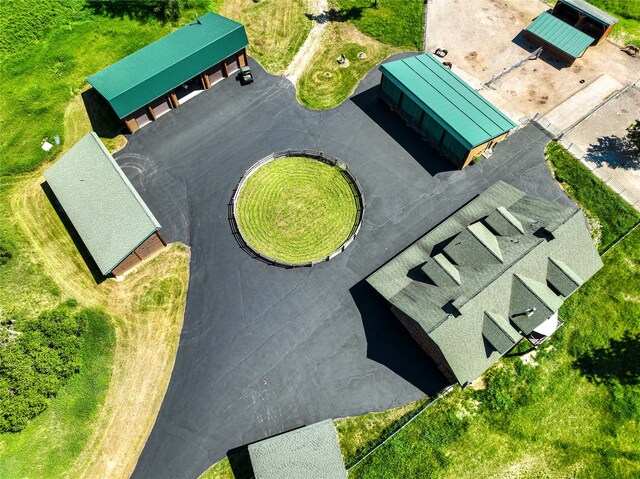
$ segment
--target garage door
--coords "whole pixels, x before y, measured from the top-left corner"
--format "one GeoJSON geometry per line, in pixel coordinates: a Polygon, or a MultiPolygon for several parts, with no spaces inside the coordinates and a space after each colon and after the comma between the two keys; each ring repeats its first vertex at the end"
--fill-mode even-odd
{"type": "Polygon", "coordinates": [[[157,99],[150,103],[156,117],[157,118],[168,112],[171,108],[170,104],[167,97],[164,96],[157,99]]]}
{"type": "Polygon", "coordinates": [[[142,108],[134,112],[133,115],[139,127],[142,127],[146,125],[152,121],[145,107],[142,108]]]}
{"type": "Polygon", "coordinates": [[[210,83],[213,85],[224,78],[223,68],[223,64],[218,64],[207,70],[206,74],[208,75],[210,83]]]}
{"type": "Polygon", "coordinates": [[[235,54],[225,60],[228,68],[229,74],[233,73],[234,72],[239,69],[239,65],[235,54]]]}

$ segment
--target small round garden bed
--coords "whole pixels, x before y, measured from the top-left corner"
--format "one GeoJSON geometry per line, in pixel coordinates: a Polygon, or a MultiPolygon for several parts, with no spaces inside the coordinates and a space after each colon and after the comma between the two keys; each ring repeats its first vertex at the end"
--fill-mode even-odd
{"type": "Polygon", "coordinates": [[[239,184],[233,199],[233,216],[244,245],[259,257],[269,262],[285,266],[306,266],[330,259],[344,249],[353,239],[358,232],[362,217],[363,207],[362,196],[356,180],[351,175],[345,165],[341,165],[334,159],[320,153],[306,151],[300,152],[290,152],[275,154],[260,161],[246,172],[239,184]]]}

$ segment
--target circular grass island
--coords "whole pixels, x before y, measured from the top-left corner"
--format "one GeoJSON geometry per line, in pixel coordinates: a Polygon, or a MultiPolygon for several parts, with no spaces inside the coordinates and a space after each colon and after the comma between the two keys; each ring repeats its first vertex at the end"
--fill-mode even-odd
{"type": "Polygon", "coordinates": [[[274,263],[289,266],[299,266],[325,259],[342,248],[354,235],[362,217],[361,195],[356,182],[344,168],[316,157],[280,155],[249,170],[241,182],[234,198],[234,217],[239,231],[244,241],[255,254],[274,263]]]}

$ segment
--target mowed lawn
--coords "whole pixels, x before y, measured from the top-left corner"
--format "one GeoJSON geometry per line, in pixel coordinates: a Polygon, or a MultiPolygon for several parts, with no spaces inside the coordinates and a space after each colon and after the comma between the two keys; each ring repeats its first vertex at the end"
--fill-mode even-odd
{"type": "Polygon", "coordinates": [[[343,173],[342,169],[310,158],[287,157],[274,160],[262,166],[250,176],[240,190],[235,209],[237,223],[244,238],[253,249],[273,259],[291,263],[302,263],[322,258],[337,250],[348,238],[358,218],[359,201],[351,186],[348,176],[343,173]]]}
{"type": "Polygon", "coordinates": [[[312,26],[312,21],[304,14],[309,13],[308,0],[264,0],[257,2],[253,0],[225,0],[222,5],[220,13],[245,25],[249,42],[249,54],[255,58],[265,69],[274,74],[282,74],[290,63],[305,40],[312,26]]]}
{"type": "Polygon", "coordinates": [[[332,14],[332,20],[321,37],[320,44],[297,83],[297,97],[301,104],[313,109],[327,109],[335,107],[350,96],[364,76],[373,68],[390,55],[402,51],[418,51],[422,49],[424,16],[424,2],[420,0],[386,0],[378,2],[378,7],[374,8],[372,1],[348,0],[331,0],[329,4],[332,14]],[[336,61],[343,54],[347,61],[341,65],[336,61]]]}
{"type": "MultiPolygon", "coordinates": [[[[53,160],[91,129],[97,129],[110,149],[122,145],[119,125],[110,123],[109,114],[90,121],[80,94],[86,87],[84,78],[171,31],[176,26],[159,22],[133,2],[119,3],[123,15],[96,15],[84,0],[22,0],[18,2],[0,2],[0,56],[0,150],[0,306],[6,315],[34,316],[72,297],[83,307],[92,307],[107,313],[101,324],[91,324],[85,339],[82,370],[68,382],[50,402],[49,408],[18,434],[0,434],[0,477],[128,477],[152,426],[169,379],[181,327],[188,270],[188,250],[175,244],[123,281],[108,280],[98,285],[41,188],[41,165],[53,160]],[[62,144],[45,153],[40,147],[44,138],[52,142],[57,134],[62,144]],[[145,364],[145,376],[140,375],[139,364],[145,364]]],[[[184,10],[183,23],[192,19],[194,10],[184,10]]],[[[96,107],[89,99],[88,108],[96,107]]]]}

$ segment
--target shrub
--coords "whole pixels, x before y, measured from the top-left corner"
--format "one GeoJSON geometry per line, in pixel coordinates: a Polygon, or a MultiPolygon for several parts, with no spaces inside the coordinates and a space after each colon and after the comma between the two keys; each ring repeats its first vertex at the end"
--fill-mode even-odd
{"type": "Polygon", "coordinates": [[[95,314],[90,310],[82,310],[74,314],[75,301],[68,301],[55,309],[44,312],[37,317],[23,320],[18,323],[19,334],[11,336],[0,350],[0,432],[17,432],[25,428],[28,422],[47,408],[49,399],[55,396],[60,387],[81,368],[80,350],[82,339],[82,335],[86,328],[88,314],[95,314]]]}

